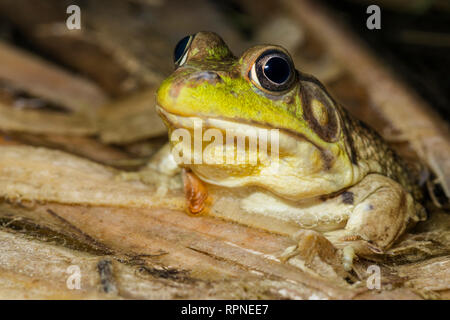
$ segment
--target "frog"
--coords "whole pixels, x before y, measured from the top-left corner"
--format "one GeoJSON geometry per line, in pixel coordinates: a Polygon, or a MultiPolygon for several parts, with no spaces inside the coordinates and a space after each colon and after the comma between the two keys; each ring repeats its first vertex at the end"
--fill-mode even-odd
{"type": "MultiPolygon", "coordinates": [[[[219,216],[233,221],[263,228],[273,232],[305,235],[302,230],[309,230],[322,236],[342,252],[342,262],[345,270],[351,270],[353,261],[358,256],[370,257],[386,253],[412,226],[426,219],[426,211],[422,205],[423,193],[417,179],[417,174],[383,139],[375,130],[353,116],[331,96],[324,85],[313,76],[296,69],[291,54],[281,46],[268,44],[252,46],[237,58],[217,33],[203,31],[185,37],[179,41],[174,50],[175,70],[160,85],[156,94],[156,109],[169,131],[170,144],[164,156],[159,155],[163,168],[170,168],[171,174],[181,174],[186,198],[186,210],[190,215],[209,214],[215,202],[214,194],[219,190],[233,195],[233,200],[221,208],[223,214],[219,216]],[[224,161],[224,150],[238,151],[238,139],[226,139],[221,136],[231,132],[237,137],[264,131],[275,134],[275,140],[263,139],[257,140],[258,148],[243,147],[249,154],[245,161],[224,161]],[[180,150],[180,139],[171,138],[182,129],[195,137],[196,123],[216,133],[214,145],[189,141],[180,150]],[[239,213],[225,214],[235,204],[239,213]],[[197,161],[206,155],[215,161],[197,161]],[[251,155],[260,160],[250,162],[251,155]],[[267,149],[277,151],[268,155],[267,149]]],[[[284,254],[287,260],[298,252],[299,246],[292,246],[284,254]]]]}

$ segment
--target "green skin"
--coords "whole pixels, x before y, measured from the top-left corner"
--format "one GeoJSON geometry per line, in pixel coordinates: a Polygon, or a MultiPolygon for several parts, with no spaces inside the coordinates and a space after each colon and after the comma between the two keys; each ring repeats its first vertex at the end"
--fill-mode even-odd
{"type": "Polygon", "coordinates": [[[193,38],[175,71],[160,86],[157,93],[158,111],[171,132],[176,128],[187,127],[182,119],[193,117],[205,120],[220,119],[233,126],[248,125],[260,128],[280,129],[280,153],[283,163],[280,175],[272,175],[260,167],[195,164],[184,165],[206,183],[225,188],[256,187],[297,209],[306,201],[328,201],[331,211],[336,205],[337,198],[349,205],[352,213],[346,217],[347,224],[334,228],[330,228],[329,239],[352,246],[357,252],[363,254],[384,252],[406,229],[417,221],[424,219],[424,211],[417,202],[421,197],[420,189],[411,173],[402,161],[373,130],[349,115],[328,93],[322,84],[315,78],[297,71],[295,80],[288,89],[280,93],[264,89],[251,71],[256,59],[268,49],[276,49],[290,56],[282,47],[271,45],[256,46],[249,49],[239,58],[235,58],[219,35],[208,32],[199,32],[193,38]],[[304,157],[305,151],[309,154],[308,158],[304,157]],[[296,147],[291,147],[294,140],[296,147]]]}

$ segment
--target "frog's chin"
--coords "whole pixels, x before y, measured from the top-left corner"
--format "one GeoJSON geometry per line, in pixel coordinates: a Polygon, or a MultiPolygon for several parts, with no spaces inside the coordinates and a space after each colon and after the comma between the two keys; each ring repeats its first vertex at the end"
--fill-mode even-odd
{"type": "Polygon", "coordinates": [[[228,187],[258,186],[270,191],[284,198],[295,200],[315,197],[334,192],[350,184],[352,173],[338,158],[334,158],[333,154],[319,148],[308,140],[280,129],[272,129],[254,124],[249,124],[227,119],[207,118],[182,116],[170,113],[157,105],[157,110],[169,129],[172,148],[172,154],[179,166],[190,168],[200,179],[211,184],[228,187]]]}

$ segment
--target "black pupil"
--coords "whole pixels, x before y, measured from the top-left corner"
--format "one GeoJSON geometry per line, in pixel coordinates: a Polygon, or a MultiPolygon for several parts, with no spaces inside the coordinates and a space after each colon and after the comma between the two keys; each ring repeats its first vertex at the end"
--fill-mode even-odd
{"type": "Polygon", "coordinates": [[[280,57],[272,57],[267,60],[264,66],[264,73],[267,78],[271,81],[275,83],[280,84],[284,83],[289,77],[291,72],[289,63],[284,59],[280,57]]]}
{"type": "Polygon", "coordinates": [[[190,36],[186,36],[178,42],[174,50],[174,62],[178,62],[182,57],[185,52],[186,47],[189,42],[190,36]]]}

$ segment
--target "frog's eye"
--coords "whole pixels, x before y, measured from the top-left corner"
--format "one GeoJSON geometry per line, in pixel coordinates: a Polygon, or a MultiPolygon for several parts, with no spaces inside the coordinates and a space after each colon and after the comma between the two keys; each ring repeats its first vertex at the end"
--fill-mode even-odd
{"type": "Polygon", "coordinates": [[[190,35],[183,38],[179,41],[175,47],[174,52],[174,62],[176,66],[177,67],[178,67],[184,64],[186,60],[190,45],[194,36],[190,35]]]}
{"type": "Polygon", "coordinates": [[[290,88],[295,79],[295,70],[291,58],[284,52],[276,49],[272,49],[264,52],[257,58],[250,71],[250,79],[259,88],[275,93],[280,93],[290,88]]]}

